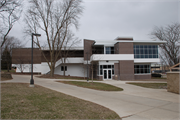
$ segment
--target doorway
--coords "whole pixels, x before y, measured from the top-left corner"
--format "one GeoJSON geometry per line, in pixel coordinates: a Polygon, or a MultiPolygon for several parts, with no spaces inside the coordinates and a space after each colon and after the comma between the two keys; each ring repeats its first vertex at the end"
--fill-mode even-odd
{"type": "Polygon", "coordinates": [[[104,80],[111,79],[112,79],[112,70],[110,69],[103,69],[103,78],[104,80]]]}

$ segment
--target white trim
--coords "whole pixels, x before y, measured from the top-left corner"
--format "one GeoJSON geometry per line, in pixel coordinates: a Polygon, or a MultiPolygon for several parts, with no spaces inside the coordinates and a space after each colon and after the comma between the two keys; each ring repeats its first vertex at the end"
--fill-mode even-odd
{"type": "Polygon", "coordinates": [[[138,44],[138,43],[143,44],[162,44],[166,43],[166,41],[162,41],[148,40],[96,40],[94,45],[103,45],[110,46],[114,46],[115,43],[120,43],[122,42],[129,43],[127,42],[131,43],[138,44]]]}
{"type": "Polygon", "coordinates": [[[141,59],[137,58],[139,59],[134,59],[134,63],[155,63],[160,62],[160,59],[158,58],[145,58],[141,59]]]}
{"type": "Polygon", "coordinates": [[[90,60],[92,61],[107,60],[134,60],[134,54],[94,54],[92,55],[90,60]]]}
{"type": "MultiPolygon", "coordinates": [[[[64,48],[64,47],[60,49],[63,50],[65,49],[66,50],[84,50],[84,47],[68,47],[64,48]]],[[[41,48],[41,50],[51,50],[47,47],[43,47],[45,48],[41,48]]]]}

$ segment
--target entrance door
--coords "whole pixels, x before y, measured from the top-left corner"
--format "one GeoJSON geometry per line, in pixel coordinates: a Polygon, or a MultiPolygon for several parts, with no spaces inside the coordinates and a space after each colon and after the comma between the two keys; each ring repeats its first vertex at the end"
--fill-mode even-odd
{"type": "Polygon", "coordinates": [[[108,79],[111,79],[112,74],[111,76],[111,70],[108,70],[108,79]]]}
{"type": "Polygon", "coordinates": [[[103,78],[104,80],[111,79],[112,79],[112,70],[110,70],[104,69],[103,72],[103,78]]]}

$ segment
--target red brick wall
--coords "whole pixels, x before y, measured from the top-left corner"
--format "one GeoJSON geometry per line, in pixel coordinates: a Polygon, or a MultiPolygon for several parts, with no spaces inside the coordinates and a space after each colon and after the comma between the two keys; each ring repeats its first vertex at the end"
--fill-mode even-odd
{"type": "Polygon", "coordinates": [[[147,79],[151,79],[151,74],[147,74],[149,75],[134,75],[135,80],[147,79]]]}
{"type": "Polygon", "coordinates": [[[133,49],[133,43],[117,43],[119,44],[118,48],[119,46],[119,54],[134,54],[133,49]]]}
{"type": "MultiPolygon", "coordinates": [[[[31,50],[33,49],[29,48],[16,48],[12,49],[12,64],[30,64],[31,62],[31,50]]],[[[36,64],[40,64],[41,62],[41,52],[38,48],[34,48],[33,53],[33,63],[36,64]]]]}
{"type": "Polygon", "coordinates": [[[119,68],[120,80],[134,80],[134,61],[132,60],[125,60],[127,61],[121,60],[123,61],[119,61],[119,68]]]}
{"type": "Polygon", "coordinates": [[[90,56],[92,55],[92,44],[96,41],[90,40],[88,40],[84,39],[84,60],[87,60],[87,54],[86,54],[88,51],[88,60],[90,60],[90,56]]]}
{"type": "Polygon", "coordinates": [[[119,80],[119,63],[114,63],[114,77],[115,80],[119,80]],[[116,74],[117,76],[117,78],[115,78],[116,74]]]}

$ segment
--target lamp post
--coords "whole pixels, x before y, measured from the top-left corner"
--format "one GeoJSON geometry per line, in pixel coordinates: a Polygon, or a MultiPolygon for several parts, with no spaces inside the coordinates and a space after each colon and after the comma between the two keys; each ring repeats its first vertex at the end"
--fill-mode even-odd
{"type": "Polygon", "coordinates": [[[88,79],[88,52],[86,52],[87,56],[87,82],[89,82],[88,79]]]}
{"type": "Polygon", "coordinates": [[[28,86],[33,87],[34,87],[34,83],[33,74],[33,36],[41,36],[41,34],[33,33],[32,34],[32,45],[31,58],[31,74],[30,85],[28,86]]]}

